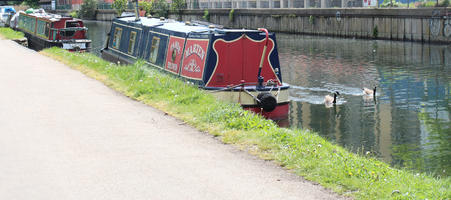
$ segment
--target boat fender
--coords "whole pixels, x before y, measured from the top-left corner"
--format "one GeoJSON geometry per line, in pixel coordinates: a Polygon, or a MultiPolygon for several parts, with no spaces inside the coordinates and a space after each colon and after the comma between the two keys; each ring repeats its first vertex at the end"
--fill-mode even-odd
{"type": "Polygon", "coordinates": [[[260,102],[258,104],[264,111],[269,112],[273,111],[276,107],[277,105],[277,101],[275,97],[271,93],[265,92],[263,92],[258,94],[257,98],[260,102]]]}

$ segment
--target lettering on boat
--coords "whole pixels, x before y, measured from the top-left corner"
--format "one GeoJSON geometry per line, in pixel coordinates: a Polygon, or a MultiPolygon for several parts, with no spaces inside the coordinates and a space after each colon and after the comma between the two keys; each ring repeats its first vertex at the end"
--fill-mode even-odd
{"type": "Polygon", "coordinates": [[[202,79],[205,64],[206,58],[206,51],[209,43],[208,39],[204,40],[192,39],[187,39],[183,59],[183,66],[181,70],[181,74],[182,76],[191,78],[199,80],[202,79]]]}
{"type": "Polygon", "coordinates": [[[169,47],[166,58],[166,68],[167,70],[172,72],[177,73],[179,72],[179,66],[181,62],[184,42],[184,38],[172,37],[171,36],[169,43],[169,47]]]}
{"type": "Polygon", "coordinates": [[[187,47],[187,49],[185,51],[185,58],[186,58],[194,54],[195,55],[196,55],[202,60],[204,59],[205,55],[205,50],[198,44],[194,44],[192,45],[187,47]]]}
{"type": "Polygon", "coordinates": [[[186,65],[185,65],[184,69],[185,71],[197,73],[201,71],[200,67],[196,62],[196,60],[192,59],[194,60],[192,60],[186,65]]]}

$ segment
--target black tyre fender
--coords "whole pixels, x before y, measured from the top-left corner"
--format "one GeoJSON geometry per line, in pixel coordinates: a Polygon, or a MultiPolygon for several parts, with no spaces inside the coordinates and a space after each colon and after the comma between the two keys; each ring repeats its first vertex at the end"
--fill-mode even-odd
{"type": "Polygon", "coordinates": [[[263,92],[258,94],[257,99],[261,102],[258,102],[258,106],[262,108],[265,112],[269,112],[273,111],[276,107],[277,105],[277,101],[275,97],[271,93],[267,92],[263,92]]]}

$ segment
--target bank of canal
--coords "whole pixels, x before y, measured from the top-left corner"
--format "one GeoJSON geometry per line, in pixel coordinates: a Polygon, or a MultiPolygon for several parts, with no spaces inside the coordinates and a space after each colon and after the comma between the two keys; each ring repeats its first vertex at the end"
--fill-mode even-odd
{"type": "MultiPolygon", "coordinates": [[[[328,140],[359,153],[371,153],[391,165],[448,176],[451,170],[451,120],[451,87],[451,47],[444,45],[433,45],[417,43],[371,40],[360,40],[278,34],[279,51],[284,81],[292,85],[291,96],[290,126],[294,128],[312,129],[328,140]],[[322,103],[323,97],[337,90],[342,94],[336,107],[327,109],[322,103]],[[361,87],[378,87],[376,102],[363,97],[361,87]]],[[[92,42],[93,52],[98,55],[106,39],[106,35],[109,30],[110,22],[87,21],[88,33],[92,42]]]]}

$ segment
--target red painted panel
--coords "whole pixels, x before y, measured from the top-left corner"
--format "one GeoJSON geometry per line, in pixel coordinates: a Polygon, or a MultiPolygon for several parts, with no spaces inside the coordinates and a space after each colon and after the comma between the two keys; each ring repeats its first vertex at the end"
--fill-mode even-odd
{"type": "Polygon", "coordinates": [[[166,61],[166,70],[176,73],[180,72],[179,71],[180,66],[182,57],[182,53],[184,45],[185,39],[183,38],[171,36],[169,42],[169,48],[167,52],[166,61]]]}
{"type": "Polygon", "coordinates": [[[266,118],[270,119],[275,120],[285,119],[288,118],[289,110],[289,104],[287,103],[288,104],[277,105],[277,106],[274,110],[270,112],[266,112],[264,111],[259,107],[249,107],[243,109],[248,110],[249,110],[258,114],[260,114],[266,118]]]}
{"type": "Polygon", "coordinates": [[[181,75],[189,78],[201,80],[202,78],[203,73],[206,59],[206,54],[209,40],[201,39],[188,39],[185,46],[185,49],[183,57],[183,66],[181,70],[181,75]]]}
{"type": "MultiPolygon", "coordinates": [[[[216,40],[213,45],[213,49],[218,56],[218,61],[215,70],[207,84],[207,86],[214,87],[224,87],[233,84],[239,84],[242,79],[247,83],[257,83],[257,75],[265,41],[264,39],[259,41],[253,40],[244,35],[238,39],[231,41],[226,41],[222,39],[216,40]]],[[[263,64],[262,75],[267,82],[269,79],[278,80],[269,61],[269,56],[273,50],[274,46],[273,40],[269,40],[263,64]]]]}

